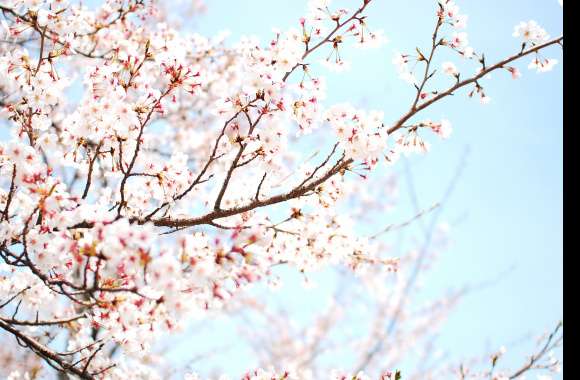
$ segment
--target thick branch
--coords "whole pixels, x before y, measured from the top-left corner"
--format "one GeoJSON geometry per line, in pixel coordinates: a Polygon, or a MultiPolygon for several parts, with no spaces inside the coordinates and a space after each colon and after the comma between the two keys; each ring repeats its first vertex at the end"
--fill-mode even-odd
{"type": "Polygon", "coordinates": [[[330,178],[348,168],[353,162],[352,158],[345,161],[339,161],[321,177],[306,185],[299,186],[286,193],[281,194],[262,200],[255,200],[245,205],[223,210],[215,210],[205,215],[195,218],[176,219],[166,218],[162,218],[152,221],[157,226],[178,228],[183,227],[189,227],[204,224],[208,224],[214,220],[240,214],[248,211],[267,206],[280,203],[303,196],[325,182],[330,178]]]}
{"type": "Polygon", "coordinates": [[[25,334],[21,331],[13,327],[13,326],[2,319],[0,319],[0,328],[14,335],[17,340],[27,346],[39,356],[52,365],[56,365],[60,371],[75,375],[82,379],[89,380],[93,380],[94,376],[80,369],[73,366],[65,360],[56,352],[42,344],[33,338],[25,334]]]}

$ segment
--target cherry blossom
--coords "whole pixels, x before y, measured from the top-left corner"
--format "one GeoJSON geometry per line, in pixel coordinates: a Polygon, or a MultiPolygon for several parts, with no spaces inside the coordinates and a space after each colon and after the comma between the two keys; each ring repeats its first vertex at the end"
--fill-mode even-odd
{"type": "Polygon", "coordinates": [[[545,30],[536,23],[538,22],[531,20],[527,22],[520,22],[514,29],[513,37],[522,37],[524,42],[534,44],[539,44],[548,40],[549,36],[545,30]]]}
{"type": "MultiPolygon", "coordinates": [[[[514,45],[514,54],[496,63],[486,62],[484,53],[468,45],[467,17],[453,0],[441,0],[426,7],[436,25],[430,43],[395,54],[385,76],[398,74],[412,89],[409,107],[397,118],[395,109],[366,109],[350,100],[331,102],[335,84],[326,75],[334,70],[338,77],[356,74],[348,71],[357,49],[385,49],[388,40],[372,7],[373,0],[352,0],[347,10],[328,0],[308,0],[301,18],[283,29],[274,29],[266,40],[223,33],[205,37],[184,25],[207,6],[201,1],[103,0],[97,4],[60,0],[7,0],[0,5],[3,18],[0,33],[0,115],[3,132],[0,147],[0,329],[10,343],[0,348],[0,375],[10,379],[54,378],[117,379],[205,378],[189,368],[173,369],[158,347],[169,337],[183,337],[192,321],[208,321],[244,310],[257,310],[272,323],[282,320],[279,335],[266,332],[265,363],[250,363],[241,379],[315,379],[321,376],[311,364],[331,326],[345,315],[337,301],[323,309],[311,328],[291,336],[292,324],[249,296],[262,284],[270,285],[272,293],[284,285],[276,270],[283,267],[304,278],[304,292],[315,286],[314,274],[332,269],[357,280],[350,299],[378,314],[369,336],[348,337],[360,368],[324,368],[324,378],[399,380],[403,374],[396,368],[378,368],[375,355],[388,353],[394,367],[412,348],[415,338],[424,338],[443,320],[458,298],[454,295],[434,301],[416,316],[405,310],[410,267],[424,260],[416,246],[402,260],[381,236],[421,217],[369,234],[393,206],[397,193],[395,183],[386,173],[401,155],[429,153],[433,139],[451,139],[451,120],[429,120],[428,107],[453,95],[491,101],[484,82],[494,70],[507,70],[514,79],[521,76],[516,62],[533,56],[529,68],[542,72],[551,71],[559,60],[539,55],[547,46],[562,45],[563,37],[552,38],[534,21],[518,23],[513,35],[523,40],[523,46],[514,45]],[[399,345],[382,346],[382,321],[399,309],[408,332],[396,332],[399,345]],[[462,64],[478,66],[469,74],[461,73],[462,64]],[[438,61],[442,51],[453,57],[438,61]],[[466,59],[456,66],[457,55],[466,59]]],[[[560,361],[552,354],[540,351],[532,360],[546,370],[559,370],[560,361]]],[[[450,231],[440,224],[433,251],[443,250],[450,231]]],[[[560,327],[545,340],[550,349],[558,348],[560,327]]],[[[430,251],[426,267],[436,254],[430,251]]],[[[253,329],[250,340],[261,335],[253,329]]]]}
{"type": "Polygon", "coordinates": [[[442,69],[445,74],[452,76],[457,76],[458,72],[459,74],[457,67],[451,62],[444,62],[442,65],[442,69]]]}
{"type": "Polygon", "coordinates": [[[558,59],[542,59],[538,57],[534,59],[533,59],[531,63],[528,66],[529,69],[535,69],[540,73],[544,72],[551,71],[556,64],[558,63],[558,59]]]}

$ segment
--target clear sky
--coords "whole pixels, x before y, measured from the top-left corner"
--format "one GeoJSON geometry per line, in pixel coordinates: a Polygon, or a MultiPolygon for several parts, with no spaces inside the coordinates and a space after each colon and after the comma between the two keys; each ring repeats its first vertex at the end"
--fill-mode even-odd
{"type": "MultiPolygon", "coordinates": [[[[426,208],[440,199],[467,147],[469,151],[461,179],[441,216],[453,225],[452,233],[453,245],[441,258],[436,270],[424,283],[436,293],[448,288],[500,279],[493,284],[468,296],[451,316],[443,329],[439,344],[454,355],[473,355],[515,342],[524,337],[551,329],[562,316],[562,214],[563,75],[561,62],[551,73],[540,74],[527,70],[529,58],[517,64],[524,76],[512,81],[507,73],[497,73],[483,83],[492,102],[485,106],[464,96],[465,92],[429,110],[423,116],[437,120],[445,117],[453,122],[454,130],[450,140],[434,144],[428,156],[411,158],[409,163],[421,206],[426,208]]],[[[327,76],[329,93],[326,104],[349,101],[358,106],[384,110],[388,122],[396,120],[408,107],[412,91],[399,80],[391,61],[394,51],[412,51],[416,45],[428,48],[436,2],[429,0],[388,1],[375,0],[368,10],[369,25],[384,30],[390,42],[381,50],[351,51],[352,68],[349,72],[327,76]]],[[[536,20],[554,37],[562,32],[562,9],[556,0],[458,1],[462,12],[469,15],[468,29],[470,45],[478,51],[485,51],[488,63],[517,52],[520,42],[511,36],[515,25],[520,21],[536,20]]],[[[258,35],[264,42],[270,38],[272,26],[282,29],[296,25],[306,6],[306,0],[208,0],[208,12],[192,25],[199,32],[210,35],[225,29],[232,31],[231,39],[236,40],[241,35],[258,35]]],[[[561,60],[560,48],[552,47],[545,55],[561,60]]],[[[404,186],[405,166],[402,161],[392,169],[400,173],[404,186]]],[[[335,1],[352,9],[360,2],[353,0],[335,1]]],[[[506,358],[516,366],[524,358],[514,354],[506,358]]],[[[403,215],[409,215],[409,199],[402,198],[403,215]]],[[[385,219],[385,225],[399,221],[385,219]]]]}

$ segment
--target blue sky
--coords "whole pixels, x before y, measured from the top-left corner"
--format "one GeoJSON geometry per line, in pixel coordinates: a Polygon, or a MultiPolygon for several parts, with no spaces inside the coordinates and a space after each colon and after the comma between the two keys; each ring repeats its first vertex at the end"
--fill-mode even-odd
{"type": "MultiPolygon", "coordinates": [[[[552,328],[562,316],[562,143],[563,139],[562,98],[563,75],[561,63],[550,73],[540,74],[527,70],[529,58],[515,65],[524,73],[520,80],[512,80],[507,73],[496,73],[482,84],[493,101],[485,107],[461,93],[425,112],[422,116],[436,120],[447,117],[455,127],[451,139],[440,143],[433,140],[432,152],[425,156],[414,156],[408,162],[420,204],[423,208],[439,201],[465,151],[469,150],[461,178],[441,217],[452,224],[453,245],[441,258],[436,269],[424,282],[436,295],[448,288],[500,279],[465,298],[443,329],[439,344],[453,354],[474,355],[552,328]]],[[[415,46],[428,48],[436,1],[410,0],[397,2],[377,0],[368,8],[369,25],[383,30],[390,41],[382,50],[352,51],[344,55],[353,61],[350,72],[327,76],[329,93],[326,104],[349,101],[357,106],[384,110],[388,122],[396,120],[408,107],[414,91],[398,79],[391,61],[394,51],[413,51],[415,46]]],[[[457,1],[462,11],[470,16],[468,28],[470,43],[476,50],[485,52],[488,62],[493,62],[517,51],[520,42],[511,36],[514,27],[519,21],[536,20],[554,37],[562,32],[562,9],[556,0],[466,1],[457,1]]],[[[194,28],[203,34],[213,34],[225,29],[232,31],[232,41],[243,35],[255,35],[267,42],[272,26],[282,29],[296,25],[306,6],[306,0],[246,0],[242,1],[214,0],[209,2],[207,14],[194,21],[194,28]]],[[[518,355],[518,344],[506,359],[515,366],[524,358],[518,355]]],[[[410,215],[410,200],[402,196],[401,215],[410,215]]],[[[405,164],[401,162],[392,169],[400,175],[405,186],[405,164]]],[[[553,46],[545,55],[561,60],[561,49],[553,46]]],[[[335,1],[352,9],[359,1],[335,1]]],[[[385,225],[394,221],[385,217],[385,225]]]]}

